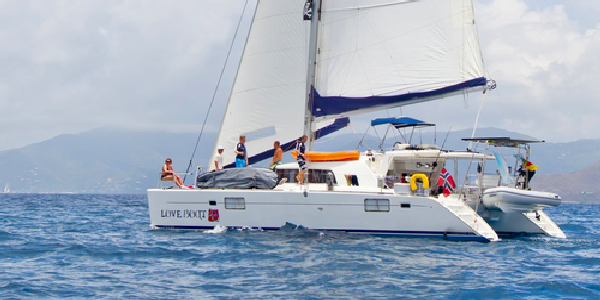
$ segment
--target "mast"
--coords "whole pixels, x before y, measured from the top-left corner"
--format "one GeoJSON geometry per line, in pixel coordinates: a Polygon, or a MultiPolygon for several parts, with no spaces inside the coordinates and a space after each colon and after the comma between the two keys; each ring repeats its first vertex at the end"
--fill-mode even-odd
{"type": "Polygon", "coordinates": [[[312,135],[312,108],[314,100],[314,89],[316,78],[316,60],[318,49],[318,28],[321,15],[321,4],[322,0],[311,0],[312,10],[311,21],[310,36],[309,51],[308,68],[306,86],[305,115],[304,118],[304,134],[308,136],[309,142],[306,150],[310,150],[311,145],[314,141],[314,137],[312,135]]]}

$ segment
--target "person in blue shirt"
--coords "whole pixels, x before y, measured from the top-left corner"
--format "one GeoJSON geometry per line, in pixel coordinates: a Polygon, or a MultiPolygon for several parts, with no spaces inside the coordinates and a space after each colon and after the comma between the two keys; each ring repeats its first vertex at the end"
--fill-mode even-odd
{"type": "Polygon", "coordinates": [[[239,139],[239,143],[237,144],[235,149],[234,151],[236,154],[236,167],[246,167],[248,164],[247,151],[245,147],[245,137],[244,135],[240,135],[239,139]]]}
{"type": "Polygon", "coordinates": [[[300,168],[299,173],[296,178],[299,184],[303,184],[304,182],[304,175],[306,171],[306,164],[304,155],[305,153],[305,142],[307,141],[308,137],[304,135],[298,139],[296,146],[297,154],[298,152],[297,159],[300,168]]]}

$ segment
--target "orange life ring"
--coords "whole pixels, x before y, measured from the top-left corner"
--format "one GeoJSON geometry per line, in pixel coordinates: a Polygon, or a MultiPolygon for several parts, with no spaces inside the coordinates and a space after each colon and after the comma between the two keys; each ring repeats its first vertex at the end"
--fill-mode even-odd
{"type": "MultiPolygon", "coordinates": [[[[360,152],[357,150],[348,150],[346,151],[334,151],[330,152],[324,151],[306,151],[304,155],[306,161],[311,161],[315,162],[338,161],[343,161],[358,160],[360,157],[360,152]]],[[[297,150],[291,150],[292,158],[297,159],[297,150]]]]}

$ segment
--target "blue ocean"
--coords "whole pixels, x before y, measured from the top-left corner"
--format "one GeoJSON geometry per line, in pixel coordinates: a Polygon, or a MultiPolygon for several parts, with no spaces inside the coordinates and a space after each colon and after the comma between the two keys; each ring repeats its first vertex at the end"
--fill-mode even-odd
{"type": "Polygon", "coordinates": [[[276,232],[244,231],[229,231],[218,233],[178,230],[152,230],[149,225],[146,195],[26,194],[2,194],[0,214],[0,299],[313,299],[600,299],[600,205],[567,204],[546,211],[568,236],[566,240],[542,237],[523,237],[491,243],[455,242],[442,240],[390,238],[288,229],[276,232]]]}

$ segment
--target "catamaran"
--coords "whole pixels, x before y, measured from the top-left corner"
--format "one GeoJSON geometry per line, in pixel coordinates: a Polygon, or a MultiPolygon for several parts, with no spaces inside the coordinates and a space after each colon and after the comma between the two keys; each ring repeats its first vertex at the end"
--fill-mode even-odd
{"type": "MultiPolygon", "coordinates": [[[[471,0],[374,0],[352,1],[330,0],[259,0],[254,12],[253,20],[214,149],[222,144],[226,150],[222,155],[226,170],[197,175],[195,189],[156,188],[148,190],[150,220],[152,228],[212,229],[218,226],[236,229],[278,230],[286,224],[296,224],[312,230],[485,241],[499,240],[495,230],[464,197],[445,197],[439,188],[449,182],[438,180],[447,177],[443,167],[448,162],[461,158],[485,161],[492,157],[485,153],[444,151],[433,145],[396,144],[392,149],[364,154],[351,153],[330,155],[315,152],[313,141],[348,125],[349,116],[443,98],[451,95],[480,92],[487,88],[471,0]],[[280,141],[284,150],[292,149],[298,137],[305,134],[311,138],[306,149],[315,156],[308,163],[306,182],[296,182],[297,164],[285,164],[277,167],[276,174],[267,169],[249,167],[236,169],[234,149],[240,134],[245,134],[249,165],[273,156],[272,142],[280,141]]],[[[528,231],[519,227],[516,232],[528,231]]],[[[208,169],[214,169],[212,160],[208,169]]]]}
{"type": "Polygon", "coordinates": [[[491,225],[496,232],[502,235],[529,234],[543,234],[559,238],[567,238],[563,231],[544,213],[542,209],[559,206],[563,201],[557,193],[536,191],[531,189],[529,182],[538,167],[530,162],[531,144],[544,141],[517,139],[506,137],[473,137],[462,140],[484,144],[485,148],[484,152],[491,155],[487,160],[493,160],[496,165],[493,172],[486,174],[484,161],[481,161],[481,168],[478,173],[473,175],[476,179],[475,184],[463,189],[462,198],[480,215],[491,225]],[[515,163],[513,167],[508,166],[505,159],[499,153],[489,153],[490,147],[499,148],[515,149],[515,163]]]}

